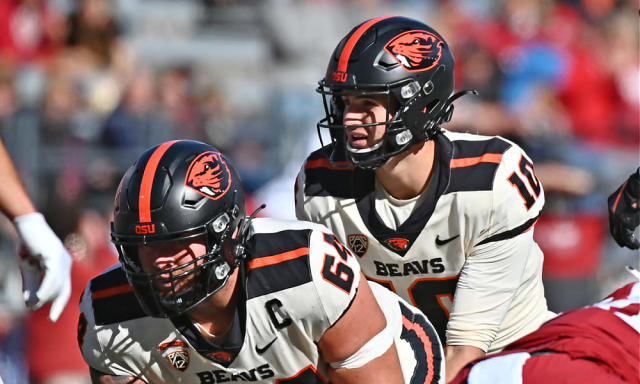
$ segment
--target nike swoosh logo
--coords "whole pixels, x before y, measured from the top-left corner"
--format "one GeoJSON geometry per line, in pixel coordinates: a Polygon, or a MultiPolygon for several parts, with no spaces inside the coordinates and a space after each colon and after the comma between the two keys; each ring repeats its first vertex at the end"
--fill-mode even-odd
{"type": "Polygon", "coordinates": [[[256,345],[255,347],[255,351],[259,354],[262,354],[271,347],[271,346],[277,339],[277,335],[274,339],[263,347],[261,349],[260,347],[256,345]]]}
{"type": "Polygon", "coordinates": [[[450,238],[441,240],[439,237],[439,235],[436,237],[435,242],[437,246],[441,246],[446,244],[454,240],[459,237],[459,234],[450,238]]]}

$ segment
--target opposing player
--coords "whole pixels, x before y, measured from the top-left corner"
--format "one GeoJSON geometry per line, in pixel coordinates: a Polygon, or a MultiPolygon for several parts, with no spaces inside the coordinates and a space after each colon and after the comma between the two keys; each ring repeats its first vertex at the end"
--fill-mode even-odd
{"type": "Polygon", "coordinates": [[[91,281],[83,295],[78,333],[79,343],[94,383],[203,383],[242,382],[303,383],[444,383],[442,347],[433,328],[423,314],[386,289],[363,278],[354,256],[324,227],[317,224],[245,217],[244,195],[238,176],[230,162],[213,147],[195,141],[175,141],[162,144],[146,151],[123,177],[116,196],[112,237],[122,261],[91,281]]]}
{"type": "Polygon", "coordinates": [[[494,356],[488,356],[465,367],[451,384],[518,383],[529,384],[565,383],[606,383],[610,384],[623,383],[640,383],[640,361],[638,347],[640,343],[640,282],[627,284],[603,300],[591,306],[566,312],[546,323],[534,332],[510,345],[502,352],[494,356]]]}
{"type": "Polygon", "coordinates": [[[381,17],[363,22],[348,33],[337,46],[317,90],[323,97],[326,115],[318,124],[318,131],[327,127],[333,142],[310,154],[296,181],[296,213],[298,218],[327,225],[355,253],[366,277],[384,285],[423,310],[446,343],[447,377],[452,377],[464,364],[488,352],[498,351],[509,343],[534,330],[553,315],[547,308],[541,277],[543,254],[533,239],[533,228],[544,203],[544,193],[529,157],[515,144],[502,138],[449,132],[440,127],[451,118],[454,100],[466,92],[454,93],[454,56],[443,37],[424,23],[403,17],[381,17]]]}

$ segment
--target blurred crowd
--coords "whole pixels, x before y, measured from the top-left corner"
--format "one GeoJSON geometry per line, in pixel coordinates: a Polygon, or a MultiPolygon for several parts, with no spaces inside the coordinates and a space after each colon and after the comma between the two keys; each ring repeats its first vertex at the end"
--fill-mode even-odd
{"type": "Polygon", "coordinates": [[[606,230],[606,197],[640,164],[638,19],[636,3],[622,0],[349,0],[225,0],[179,1],[161,0],[0,0],[0,132],[32,197],[74,257],[72,299],[57,324],[50,323],[44,310],[27,315],[21,305],[19,272],[11,264],[16,240],[10,224],[0,220],[0,374],[6,383],[89,383],[86,369],[76,346],[77,301],[89,278],[118,260],[109,242],[109,222],[113,196],[122,173],[145,148],[171,138],[196,139],[210,143],[231,155],[255,204],[267,201],[265,215],[293,218],[293,180],[307,152],[318,145],[315,124],[322,111],[321,98],[313,91],[337,42],[353,24],[386,13],[420,18],[442,33],[456,55],[456,89],[476,89],[480,95],[461,99],[448,129],[503,136],[518,142],[533,159],[546,193],[547,205],[536,227],[535,237],[545,253],[544,277],[550,309],[560,311],[585,305],[617,285],[619,267],[628,264],[638,267],[638,253],[616,247],[606,230]]]}

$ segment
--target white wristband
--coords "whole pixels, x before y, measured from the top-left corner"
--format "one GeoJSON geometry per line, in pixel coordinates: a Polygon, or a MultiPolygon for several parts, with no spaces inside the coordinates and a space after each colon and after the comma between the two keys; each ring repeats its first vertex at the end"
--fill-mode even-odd
{"type": "Polygon", "coordinates": [[[23,238],[28,237],[30,233],[37,233],[44,228],[48,229],[48,225],[42,213],[38,212],[32,212],[34,213],[25,214],[14,218],[13,222],[22,239],[23,238]]]}

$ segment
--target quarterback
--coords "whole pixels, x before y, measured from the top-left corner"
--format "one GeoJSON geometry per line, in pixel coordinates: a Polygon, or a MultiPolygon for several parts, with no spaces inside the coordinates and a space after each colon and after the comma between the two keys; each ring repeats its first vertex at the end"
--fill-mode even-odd
{"type": "Polygon", "coordinates": [[[309,155],[296,180],[296,214],[298,218],[326,225],[355,254],[366,277],[385,286],[422,310],[429,318],[446,344],[447,377],[451,378],[466,363],[489,352],[499,351],[511,342],[533,331],[554,315],[548,311],[541,278],[543,254],[533,239],[533,227],[544,204],[544,193],[530,159],[516,144],[502,138],[450,132],[440,127],[452,117],[454,100],[467,92],[454,93],[454,58],[449,46],[440,34],[424,23],[403,17],[381,17],[360,23],[342,39],[331,56],[326,73],[317,90],[322,96],[327,116],[318,122],[318,131],[328,129],[332,142],[309,155]]]}
{"type": "Polygon", "coordinates": [[[357,260],[326,227],[312,223],[281,221],[245,215],[245,201],[240,179],[232,165],[217,149],[196,141],[170,141],[149,149],[126,171],[116,194],[112,227],[112,239],[118,250],[121,262],[92,280],[84,291],[78,328],[78,342],[94,383],[300,383],[444,383],[443,350],[435,330],[421,312],[392,292],[363,278],[357,260]]]}

